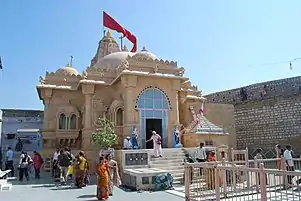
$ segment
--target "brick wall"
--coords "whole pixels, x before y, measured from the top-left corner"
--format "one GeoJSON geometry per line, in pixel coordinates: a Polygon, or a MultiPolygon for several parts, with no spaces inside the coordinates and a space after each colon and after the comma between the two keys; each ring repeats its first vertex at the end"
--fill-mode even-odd
{"type": "Polygon", "coordinates": [[[247,99],[242,101],[242,95],[240,94],[241,88],[210,94],[206,96],[207,102],[212,103],[234,104],[235,120],[235,124],[237,143],[237,149],[243,149],[248,146],[251,154],[256,148],[262,148],[267,155],[271,156],[273,155],[271,151],[274,151],[274,146],[279,143],[282,145],[291,144],[295,152],[301,154],[301,146],[297,146],[296,141],[300,141],[301,137],[301,76],[261,83],[243,87],[247,95],[247,99]]]}

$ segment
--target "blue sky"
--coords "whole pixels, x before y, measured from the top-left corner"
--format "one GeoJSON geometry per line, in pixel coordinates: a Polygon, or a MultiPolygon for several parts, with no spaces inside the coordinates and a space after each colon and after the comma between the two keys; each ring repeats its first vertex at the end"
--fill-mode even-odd
{"type": "Polygon", "coordinates": [[[148,1],[134,0],[130,1],[118,0],[53,0],[49,1],[33,0],[29,1],[15,0],[1,0],[0,5],[0,52],[4,68],[0,73],[0,108],[23,108],[42,109],[43,105],[39,99],[35,87],[38,83],[40,75],[44,76],[46,71],[54,71],[68,63],[71,54],[74,58],[73,64],[80,72],[88,66],[96,51],[98,43],[102,36],[102,11],[105,10],[138,38],[139,51],[144,45],[159,58],[178,61],[179,65],[186,68],[186,75],[203,90],[204,94],[269,80],[298,76],[301,71],[301,60],[294,62],[292,72],[287,63],[263,66],[262,64],[289,60],[301,56],[301,28],[300,24],[301,14],[301,1],[295,0],[288,1],[274,0],[261,1],[257,0],[229,0],[203,1],[199,0],[181,1],[163,0],[148,1]]]}

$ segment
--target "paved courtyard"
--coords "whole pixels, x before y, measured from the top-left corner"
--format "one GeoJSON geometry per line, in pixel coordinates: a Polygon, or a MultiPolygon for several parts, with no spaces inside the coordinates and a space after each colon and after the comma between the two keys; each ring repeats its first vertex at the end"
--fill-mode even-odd
{"type": "MultiPolygon", "coordinates": [[[[91,185],[86,187],[82,189],[76,189],[71,186],[57,186],[49,179],[41,179],[40,181],[36,181],[32,180],[28,182],[23,182],[22,184],[16,181],[13,181],[13,187],[12,191],[0,192],[1,200],[18,201],[25,200],[27,199],[31,201],[51,201],[55,200],[62,201],[96,201],[95,195],[96,191],[96,185],[91,185]]],[[[126,192],[118,188],[114,188],[114,196],[109,199],[111,201],[130,201],[137,200],[150,201],[154,200],[167,201],[173,200],[174,201],[183,201],[184,199],[170,194],[165,192],[150,192],[146,191],[142,192],[126,192]]]]}

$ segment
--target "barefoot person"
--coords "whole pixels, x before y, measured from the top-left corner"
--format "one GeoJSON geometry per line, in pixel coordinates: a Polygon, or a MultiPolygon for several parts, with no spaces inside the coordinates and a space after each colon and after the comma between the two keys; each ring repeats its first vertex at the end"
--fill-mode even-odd
{"type": "Polygon", "coordinates": [[[162,157],[162,145],[161,147],[162,140],[160,135],[155,132],[157,131],[152,131],[152,136],[149,140],[145,141],[148,142],[152,140],[153,142],[154,156],[157,157],[162,157]]]}
{"type": "Polygon", "coordinates": [[[99,163],[96,169],[97,177],[97,194],[96,196],[98,200],[105,200],[109,198],[109,177],[108,166],[106,162],[105,163],[105,159],[102,155],[99,159],[99,163]]]}
{"type": "Polygon", "coordinates": [[[114,186],[118,186],[117,187],[121,185],[121,182],[120,177],[118,171],[118,166],[116,161],[112,159],[111,155],[109,153],[106,157],[108,165],[109,175],[109,196],[112,196],[113,194],[113,190],[114,186]]]}

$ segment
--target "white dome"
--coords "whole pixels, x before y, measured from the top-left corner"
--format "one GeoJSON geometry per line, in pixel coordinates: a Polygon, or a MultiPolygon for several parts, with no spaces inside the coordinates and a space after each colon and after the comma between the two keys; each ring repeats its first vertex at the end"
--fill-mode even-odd
{"type": "Polygon", "coordinates": [[[95,65],[96,68],[115,68],[121,63],[126,60],[126,59],[128,56],[132,56],[135,54],[131,52],[116,52],[105,56],[103,58],[99,59],[95,65]]]}
{"type": "Polygon", "coordinates": [[[138,57],[142,59],[151,60],[156,60],[157,58],[154,54],[150,52],[144,47],[143,48],[140,52],[138,52],[133,56],[138,57]]]}
{"type": "Polygon", "coordinates": [[[72,75],[76,76],[80,74],[79,73],[75,68],[71,67],[68,65],[65,67],[60,68],[54,73],[57,75],[70,76],[74,76],[72,75]]]}

